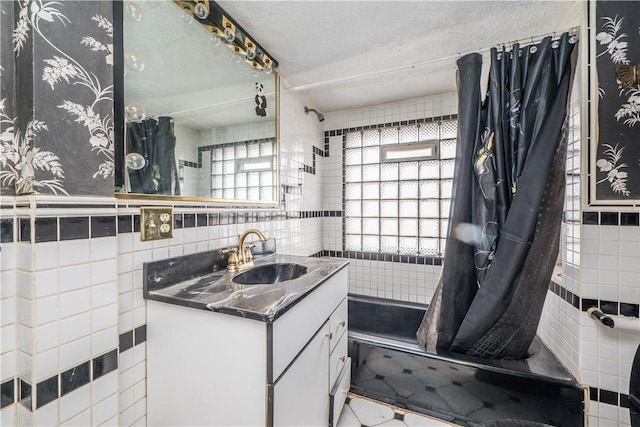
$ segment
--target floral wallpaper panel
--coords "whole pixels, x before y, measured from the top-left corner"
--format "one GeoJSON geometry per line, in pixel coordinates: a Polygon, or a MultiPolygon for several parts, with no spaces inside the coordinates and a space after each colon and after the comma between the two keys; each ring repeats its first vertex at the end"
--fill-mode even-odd
{"type": "Polygon", "coordinates": [[[631,204],[640,200],[640,83],[626,89],[622,88],[615,74],[616,66],[640,64],[640,16],[637,2],[621,1],[598,1],[596,5],[595,24],[596,63],[598,82],[598,109],[597,116],[599,133],[596,139],[597,148],[593,151],[595,164],[591,185],[595,187],[595,201],[613,201],[613,204],[631,204]]]}
{"type": "Polygon", "coordinates": [[[0,116],[0,181],[4,188],[13,185],[17,194],[91,195],[110,196],[114,193],[113,108],[112,3],[107,1],[63,1],[22,0],[14,3],[11,49],[16,61],[15,83],[17,95],[13,106],[3,95],[0,116]]]}

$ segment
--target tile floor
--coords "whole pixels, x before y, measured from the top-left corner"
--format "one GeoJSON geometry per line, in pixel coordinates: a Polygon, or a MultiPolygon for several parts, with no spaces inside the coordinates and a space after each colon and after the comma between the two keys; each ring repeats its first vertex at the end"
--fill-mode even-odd
{"type": "Polygon", "coordinates": [[[457,425],[402,409],[388,405],[384,403],[353,394],[349,394],[348,398],[338,421],[337,427],[370,427],[374,426],[397,427],[455,427],[457,425]]]}

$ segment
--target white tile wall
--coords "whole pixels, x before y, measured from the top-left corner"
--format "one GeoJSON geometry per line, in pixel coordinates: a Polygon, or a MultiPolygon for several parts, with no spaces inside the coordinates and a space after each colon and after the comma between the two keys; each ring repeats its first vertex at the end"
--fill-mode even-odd
{"type": "Polygon", "coordinates": [[[349,292],[353,294],[365,295],[401,301],[407,301],[428,304],[432,298],[441,270],[441,266],[409,264],[403,263],[351,259],[350,263],[349,276],[349,292]]]}
{"type": "MultiPolygon", "coordinates": [[[[0,383],[7,381],[11,381],[16,375],[17,351],[17,304],[16,281],[16,243],[2,243],[0,246],[0,383]]],[[[0,411],[0,425],[14,425],[15,405],[11,404],[0,411]]]]}
{"type": "MultiPolygon", "coordinates": [[[[359,294],[404,301],[418,302],[427,304],[430,300],[438,280],[441,268],[437,266],[416,265],[377,261],[351,260],[349,293],[359,294]]],[[[457,96],[454,92],[445,94],[423,97],[366,108],[333,112],[325,114],[324,130],[327,131],[408,120],[452,115],[457,113],[457,96]]],[[[325,179],[323,191],[324,210],[342,210],[342,136],[329,137],[330,155],[325,161],[325,179]]],[[[342,218],[323,218],[323,250],[342,251],[342,218]]]]}

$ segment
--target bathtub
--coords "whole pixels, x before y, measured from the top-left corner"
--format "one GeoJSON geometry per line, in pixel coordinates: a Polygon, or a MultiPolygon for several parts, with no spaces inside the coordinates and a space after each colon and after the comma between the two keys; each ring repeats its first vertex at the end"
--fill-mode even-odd
{"type": "Polygon", "coordinates": [[[488,360],[452,353],[428,353],[418,346],[415,334],[426,310],[424,305],[361,296],[349,295],[349,355],[352,360],[352,392],[465,426],[495,426],[500,425],[525,426],[585,426],[586,391],[559,362],[537,337],[529,348],[529,358],[522,360],[488,360]]]}

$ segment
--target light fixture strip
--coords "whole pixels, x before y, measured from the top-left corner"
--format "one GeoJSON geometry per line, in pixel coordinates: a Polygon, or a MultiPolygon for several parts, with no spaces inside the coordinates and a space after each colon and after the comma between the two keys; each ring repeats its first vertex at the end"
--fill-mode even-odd
{"type": "MultiPolygon", "coordinates": [[[[213,33],[219,36],[224,34],[224,29],[230,26],[230,30],[235,34],[235,40],[230,44],[240,47],[244,53],[247,48],[246,43],[248,36],[244,30],[230,17],[226,13],[215,1],[210,0],[206,0],[208,3],[209,15],[206,19],[201,19],[194,16],[200,23],[205,25],[213,33]],[[208,27],[214,27],[214,30],[208,27]]],[[[250,41],[254,46],[256,54],[253,60],[258,62],[262,66],[269,65],[274,69],[278,67],[278,62],[273,59],[260,45],[251,39],[250,41]]],[[[203,0],[194,1],[192,0],[173,0],[179,7],[190,10],[193,14],[196,3],[202,3],[203,0]]]]}

